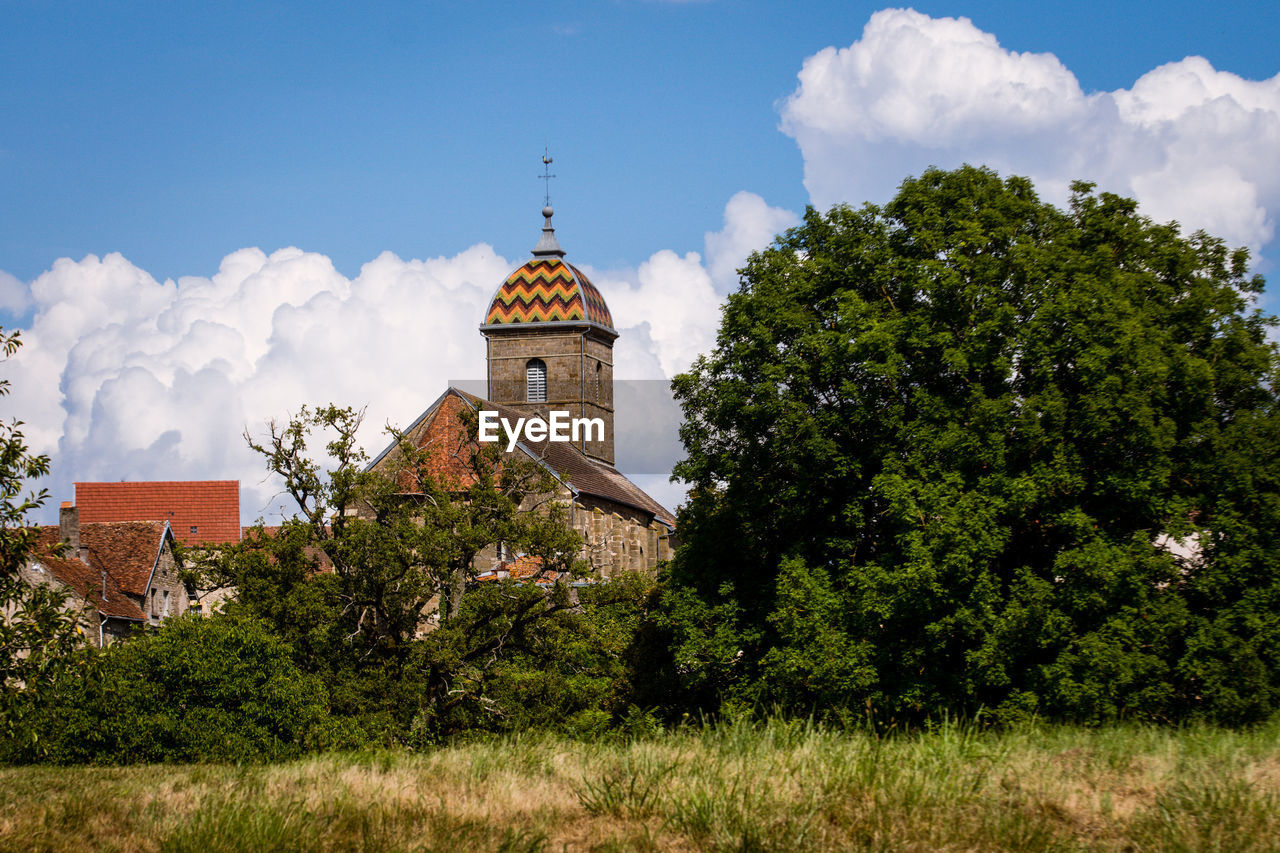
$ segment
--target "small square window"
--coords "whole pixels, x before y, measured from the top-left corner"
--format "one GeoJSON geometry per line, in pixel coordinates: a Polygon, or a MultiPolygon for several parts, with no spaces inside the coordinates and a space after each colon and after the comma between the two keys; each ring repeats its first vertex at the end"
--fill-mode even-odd
{"type": "Polygon", "coordinates": [[[194,535],[198,533],[198,525],[191,525],[189,528],[189,533],[194,535]]]}

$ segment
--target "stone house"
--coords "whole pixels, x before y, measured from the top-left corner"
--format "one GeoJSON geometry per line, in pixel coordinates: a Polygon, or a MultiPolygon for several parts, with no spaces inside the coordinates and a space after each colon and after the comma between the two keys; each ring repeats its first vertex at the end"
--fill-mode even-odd
{"type": "Polygon", "coordinates": [[[137,603],[123,592],[113,575],[96,568],[69,549],[58,551],[55,546],[61,541],[58,526],[46,526],[38,529],[39,537],[35,548],[19,571],[22,580],[31,585],[47,585],[66,594],[63,610],[74,613],[80,630],[88,644],[101,648],[126,635],[148,620],[137,603]]]}
{"type": "Polygon", "coordinates": [[[156,625],[187,610],[192,596],[180,578],[173,532],[168,522],[102,522],[81,524],[75,507],[63,506],[59,525],[40,527],[38,545],[20,572],[29,584],[43,583],[68,592],[67,608],[76,612],[88,643],[101,647],[123,637],[142,624],[156,625]],[[59,554],[55,547],[59,542],[65,546],[59,554]]]}
{"type": "MultiPolygon", "coordinates": [[[[215,547],[240,541],[242,534],[240,519],[239,480],[201,480],[197,481],[155,481],[75,482],[75,507],[81,524],[147,521],[168,523],[176,541],[184,546],[215,547]]],[[[188,606],[207,615],[217,610],[233,591],[224,588],[214,590],[190,589],[188,606]]]]}
{"type": "MultiPolygon", "coordinates": [[[[557,490],[556,498],[567,507],[569,524],[583,536],[582,558],[603,578],[626,570],[649,571],[671,556],[675,516],[610,465],[589,456],[571,442],[520,440],[512,452],[543,466],[553,475],[557,490]]],[[[425,451],[430,473],[452,490],[462,491],[471,483],[458,444],[476,439],[468,433],[478,411],[491,410],[512,421],[521,415],[513,408],[483,399],[451,387],[406,430],[406,440],[425,451]]],[[[495,552],[485,554],[479,571],[512,572],[518,577],[521,555],[495,552]]],[[[394,444],[385,449],[369,467],[391,474],[399,454],[394,444]]]]}
{"type": "MultiPolygon", "coordinates": [[[[458,464],[458,441],[477,441],[480,435],[468,435],[484,412],[513,424],[522,419],[551,420],[556,414],[591,426],[559,435],[528,431],[508,450],[506,436],[500,439],[505,452],[520,455],[546,468],[556,481],[556,498],[567,507],[570,523],[584,538],[582,558],[603,578],[628,570],[652,570],[671,556],[676,517],[615,468],[613,345],[618,336],[603,296],[578,268],[564,261],[551,221],[554,211],[547,206],[540,240],[529,260],[510,274],[499,286],[480,327],[487,349],[487,399],[450,387],[408,427],[405,438],[427,453],[432,474],[447,481],[468,476],[458,464]]],[[[484,564],[477,567],[484,576],[519,575],[522,555],[495,552],[482,557],[484,564]]],[[[400,456],[394,441],[374,459],[369,468],[391,474],[400,456]]]]}

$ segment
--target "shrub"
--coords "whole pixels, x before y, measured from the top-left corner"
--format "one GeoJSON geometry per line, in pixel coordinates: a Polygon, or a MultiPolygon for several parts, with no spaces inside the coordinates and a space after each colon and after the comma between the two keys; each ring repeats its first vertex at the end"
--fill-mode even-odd
{"type": "Polygon", "coordinates": [[[33,742],[40,747],[5,756],[12,761],[44,759],[56,763],[124,763],[170,761],[243,761],[272,760],[295,756],[311,745],[323,745],[338,734],[326,717],[327,691],[318,677],[304,675],[292,661],[289,648],[258,621],[237,617],[204,618],[190,615],[166,621],[160,628],[137,639],[85,654],[91,660],[82,677],[64,679],[44,706],[36,710],[29,721],[33,742]]]}

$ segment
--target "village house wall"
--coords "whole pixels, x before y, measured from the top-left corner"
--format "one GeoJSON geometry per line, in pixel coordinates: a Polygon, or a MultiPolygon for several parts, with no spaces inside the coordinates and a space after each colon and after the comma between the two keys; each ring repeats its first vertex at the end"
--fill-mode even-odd
{"type": "MultiPolygon", "coordinates": [[[[562,486],[554,495],[540,495],[527,498],[522,505],[522,511],[534,511],[550,499],[554,500],[567,510],[569,525],[582,536],[583,544],[578,556],[593,571],[606,579],[627,571],[656,571],[659,563],[671,558],[671,541],[668,529],[647,514],[622,504],[600,497],[583,494],[575,495],[562,486]]],[[[488,548],[477,557],[477,569],[484,571],[497,568],[500,561],[496,549],[488,548]]]]}
{"type": "Polygon", "coordinates": [[[570,525],[582,535],[584,543],[582,556],[590,564],[592,569],[605,577],[612,577],[624,571],[655,571],[660,561],[670,559],[670,538],[667,529],[660,523],[630,507],[597,496],[581,495],[574,506],[570,525]]]}
{"type": "Polygon", "coordinates": [[[151,624],[157,624],[165,618],[184,614],[190,605],[190,598],[186,587],[179,575],[179,569],[172,548],[166,545],[159,554],[148,595],[147,605],[144,609],[151,624]]]}
{"type": "MultiPolygon", "coordinates": [[[[43,585],[64,593],[66,597],[59,610],[63,613],[70,613],[75,617],[76,623],[88,644],[99,647],[99,627],[101,620],[97,609],[90,604],[73,586],[64,582],[52,573],[37,556],[26,561],[19,569],[19,578],[26,584],[33,587],[43,585]]],[[[17,611],[14,606],[6,606],[3,612],[3,618],[6,623],[17,611]]]]}
{"type": "MultiPolygon", "coordinates": [[[[202,615],[209,616],[220,611],[227,601],[234,600],[237,595],[237,590],[232,587],[220,587],[215,589],[207,589],[197,588],[191,591],[194,595],[189,594],[188,603],[188,609],[194,610],[202,615]]],[[[197,568],[193,562],[185,567],[191,569],[197,568]]]]}

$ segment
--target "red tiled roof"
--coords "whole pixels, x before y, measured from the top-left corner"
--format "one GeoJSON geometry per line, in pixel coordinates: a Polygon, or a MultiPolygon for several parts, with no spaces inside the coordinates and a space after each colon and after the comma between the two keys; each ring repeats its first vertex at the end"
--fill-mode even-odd
{"type": "Polygon", "coordinates": [[[189,544],[219,544],[239,541],[240,535],[239,482],[234,480],[208,481],[79,482],[75,483],[76,501],[81,523],[140,521],[168,521],[178,541],[189,544]]]}
{"type": "MultiPolygon", "coordinates": [[[[661,505],[612,466],[589,457],[571,442],[531,441],[526,439],[521,442],[535,458],[546,463],[557,475],[571,483],[578,490],[653,514],[660,521],[673,528],[675,524],[674,514],[661,505]]],[[[523,415],[502,404],[494,403],[461,391],[456,391],[474,407],[497,411],[499,415],[513,421],[523,415]]]]}
{"type": "Polygon", "coordinates": [[[500,580],[508,577],[514,580],[533,580],[539,585],[551,584],[560,578],[561,573],[554,570],[544,570],[544,563],[541,557],[526,555],[521,555],[512,560],[507,560],[497,563],[494,568],[481,573],[476,579],[482,582],[490,582],[500,580]]]}
{"type": "Polygon", "coordinates": [[[88,551],[90,560],[95,568],[105,568],[125,592],[138,596],[144,596],[163,541],[165,522],[133,521],[129,522],[87,523],[80,523],[80,545],[88,551]]]}
{"type": "MultiPolygon", "coordinates": [[[[513,578],[520,579],[531,577],[537,574],[543,570],[543,561],[540,557],[523,555],[517,557],[513,560],[504,561],[499,564],[499,569],[508,571],[513,578]]],[[[549,573],[554,576],[559,574],[553,571],[549,573]]]]}
{"type": "Polygon", "coordinates": [[[113,575],[109,571],[104,577],[102,567],[89,565],[72,555],[58,556],[51,550],[59,541],[59,527],[55,526],[39,527],[39,539],[31,558],[46,568],[54,578],[71,588],[104,615],[142,622],[146,617],[137,604],[126,596],[113,575]]]}
{"type": "MultiPolygon", "coordinates": [[[[674,515],[613,467],[587,456],[571,442],[531,441],[526,439],[520,444],[533,458],[544,463],[561,479],[579,491],[647,512],[669,527],[675,527],[674,515]]],[[[450,388],[434,407],[426,412],[416,423],[425,423],[425,427],[417,439],[421,448],[435,441],[442,452],[430,454],[428,464],[429,472],[443,482],[467,487],[473,475],[458,452],[460,413],[464,405],[476,409],[491,410],[512,421],[523,416],[514,409],[450,388]]],[[[376,466],[393,448],[392,444],[369,467],[376,466]]]]}
{"type": "MultiPolygon", "coordinates": [[[[463,427],[463,413],[470,408],[467,400],[457,395],[446,394],[440,401],[430,422],[417,440],[418,447],[430,451],[423,459],[425,471],[448,490],[464,490],[475,484],[475,474],[469,464],[470,445],[463,427]]],[[[402,472],[401,488],[412,490],[412,475],[408,472],[402,472]]]]}
{"type": "MultiPolygon", "coordinates": [[[[279,536],[282,527],[277,525],[272,526],[260,525],[242,527],[242,540],[248,544],[259,543],[279,536]]],[[[316,560],[318,572],[332,574],[335,570],[333,562],[327,553],[317,544],[310,544],[305,546],[304,553],[307,557],[316,560]]],[[[275,557],[271,556],[270,560],[274,561],[275,557]]],[[[330,529],[326,525],[326,530],[330,529]]]]}

